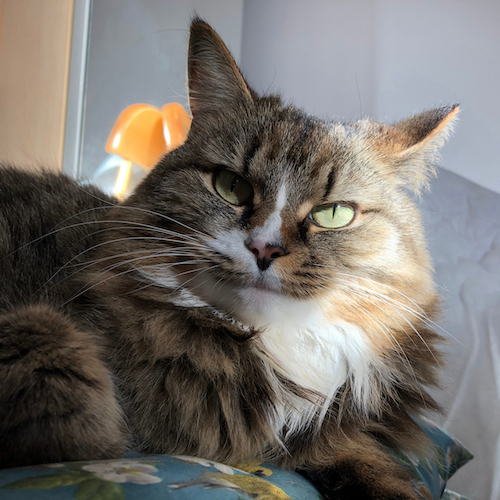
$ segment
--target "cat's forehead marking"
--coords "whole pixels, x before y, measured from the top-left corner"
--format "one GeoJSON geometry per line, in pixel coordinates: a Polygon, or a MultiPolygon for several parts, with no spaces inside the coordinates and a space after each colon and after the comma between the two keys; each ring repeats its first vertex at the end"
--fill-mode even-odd
{"type": "Polygon", "coordinates": [[[287,200],[287,185],[285,181],[280,187],[276,199],[275,213],[276,213],[280,214],[287,200]]]}
{"type": "Polygon", "coordinates": [[[266,220],[263,226],[257,227],[252,231],[251,236],[252,240],[259,240],[265,243],[279,243],[281,239],[280,235],[282,223],[282,218],[281,213],[287,201],[287,194],[288,192],[287,183],[285,180],[281,185],[277,193],[275,206],[271,214],[266,220]]]}

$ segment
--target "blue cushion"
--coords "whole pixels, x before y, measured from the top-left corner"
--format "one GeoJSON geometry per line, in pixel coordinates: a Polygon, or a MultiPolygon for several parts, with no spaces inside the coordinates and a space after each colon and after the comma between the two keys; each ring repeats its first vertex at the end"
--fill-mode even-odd
{"type": "MultiPolygon", "coordinates": [[[[52,499],[101,500],[144,499],[182,500],[186,499],[207,500],[279,499],[286,500],[318,500],[318,493],[310,483],[299,474],[270,465],[257,463],[238,464],[233,467],[197,458],[176,456],[137,456],[120,460],[76,462],[4,470],[0,472],[0,496],[1,500],[52,499]]],[[[446,482],[457,469],[471,459],[472,455],[459,443],[443,430],[425,420],[421,425],[436,445],[436,460],[419,460],[398,453],[397,458],[415,476],[415,487],[424,499],[437,499],[455,500],[463,497],[445,491],[446,482]]]]}
{"type": "Polygon", "coordinates": [[[415,490],[420,493],[423,498],[435,500],[453,500],[468,499],[446,489],[446,483],[458,469],[471,460],[473,456],[460,442],[444,430],[429,420],[425,419],[419,421],[420,425],[435,445],[435,452],[432,458],[422,458],[418,459],[401,453],[395,453],[396,458],[406,467],[415,479],[415,490]]]}

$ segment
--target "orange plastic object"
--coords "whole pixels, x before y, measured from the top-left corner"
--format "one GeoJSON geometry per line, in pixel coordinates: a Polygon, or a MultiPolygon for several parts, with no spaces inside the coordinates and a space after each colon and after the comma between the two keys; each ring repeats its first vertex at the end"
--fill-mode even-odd
{"type": "Polygon", "coordinates": [[[156,107],[145,104],[135,104],[128,107],[121,113],[114,126],[106,144],[106,151],[111,154],[119,155],[122,159],[113,192],[118,199],[123,199],[127,191],[131,175],[133,163],[148,169],[152,169],[163,155],[182,144],[186,139],[191,123],[191,118],[179,103],[170,103],[162,107],[161,111],[156,107]]]}
{"type": "Polygon", "coordinates": [[[111,154],[115,154],[126,160],[137,164],[147,168],[152,168],[157,162],[161,156],[167,152],[167,148],[163,134],[163,123],[161,111],[153,106],[142,104],[136,104],[128,107],[121,113],[114,126],[106,144],[106,151],[111,154]]]}
{"type": "Polygon", "coordinates": [[[181,145],[186,140],[188,132],[190,128],[192,120],[183,107],[178,103],[171,103],[163,106],[161,110],[163,121],[163,128],[164,136],[168,151],[169,151],[181,145]]]}
{"type": "Polygon", "coordinates": [[[162,107],[161,111],[156,107],[145,104],[135,104],[128,107],[121,113],[113,128],[106,145],[106,151],[111,154],[115,154],[126,160],[147,168],[152,168],[164,154],[181,145],[186,139],[191,123],[191,118],[179,103],[170,103],[162,107]]]}

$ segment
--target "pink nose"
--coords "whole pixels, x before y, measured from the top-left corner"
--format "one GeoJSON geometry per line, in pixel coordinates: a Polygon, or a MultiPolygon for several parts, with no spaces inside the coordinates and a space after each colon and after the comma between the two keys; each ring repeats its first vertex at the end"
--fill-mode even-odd
{"type": "Polygon", "coordinates": [[[269,268],[273,261],[279,257],[286,255],[286,250],[282,246],[274,244],[269,244],[258,240],[254,240],[246,244],[247,248],[253,253],[257,261],[257,265],[262,272],[269,268]]]}

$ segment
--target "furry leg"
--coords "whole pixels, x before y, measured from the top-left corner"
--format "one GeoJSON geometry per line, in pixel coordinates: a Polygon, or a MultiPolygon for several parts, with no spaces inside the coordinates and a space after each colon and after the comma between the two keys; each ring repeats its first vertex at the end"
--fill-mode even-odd
{"type": "Polygon", "coordinates": [[[116,400],[110,374],[99,358],[98,348],[88,334],[78,331],[72,321],[51,307],[41,305],[18,308],[0,315],[0,468],[73,460],[97,459],[118,457],[125,451],[125,437],[122,413],[116,400]]]}
{"type": "Polygon", "coordinates": [[[343,439],[339,435],[337,455],[331,464],[320,467],[311,466],[298,471],[312,482],[325,500],[412,500],[433,499],[428,490],[416,492],[413,479],[410,475],[401,465],[396,463],[392,458],[375,439],[368,435],[359,434],[352,439],[343,439]]]}

